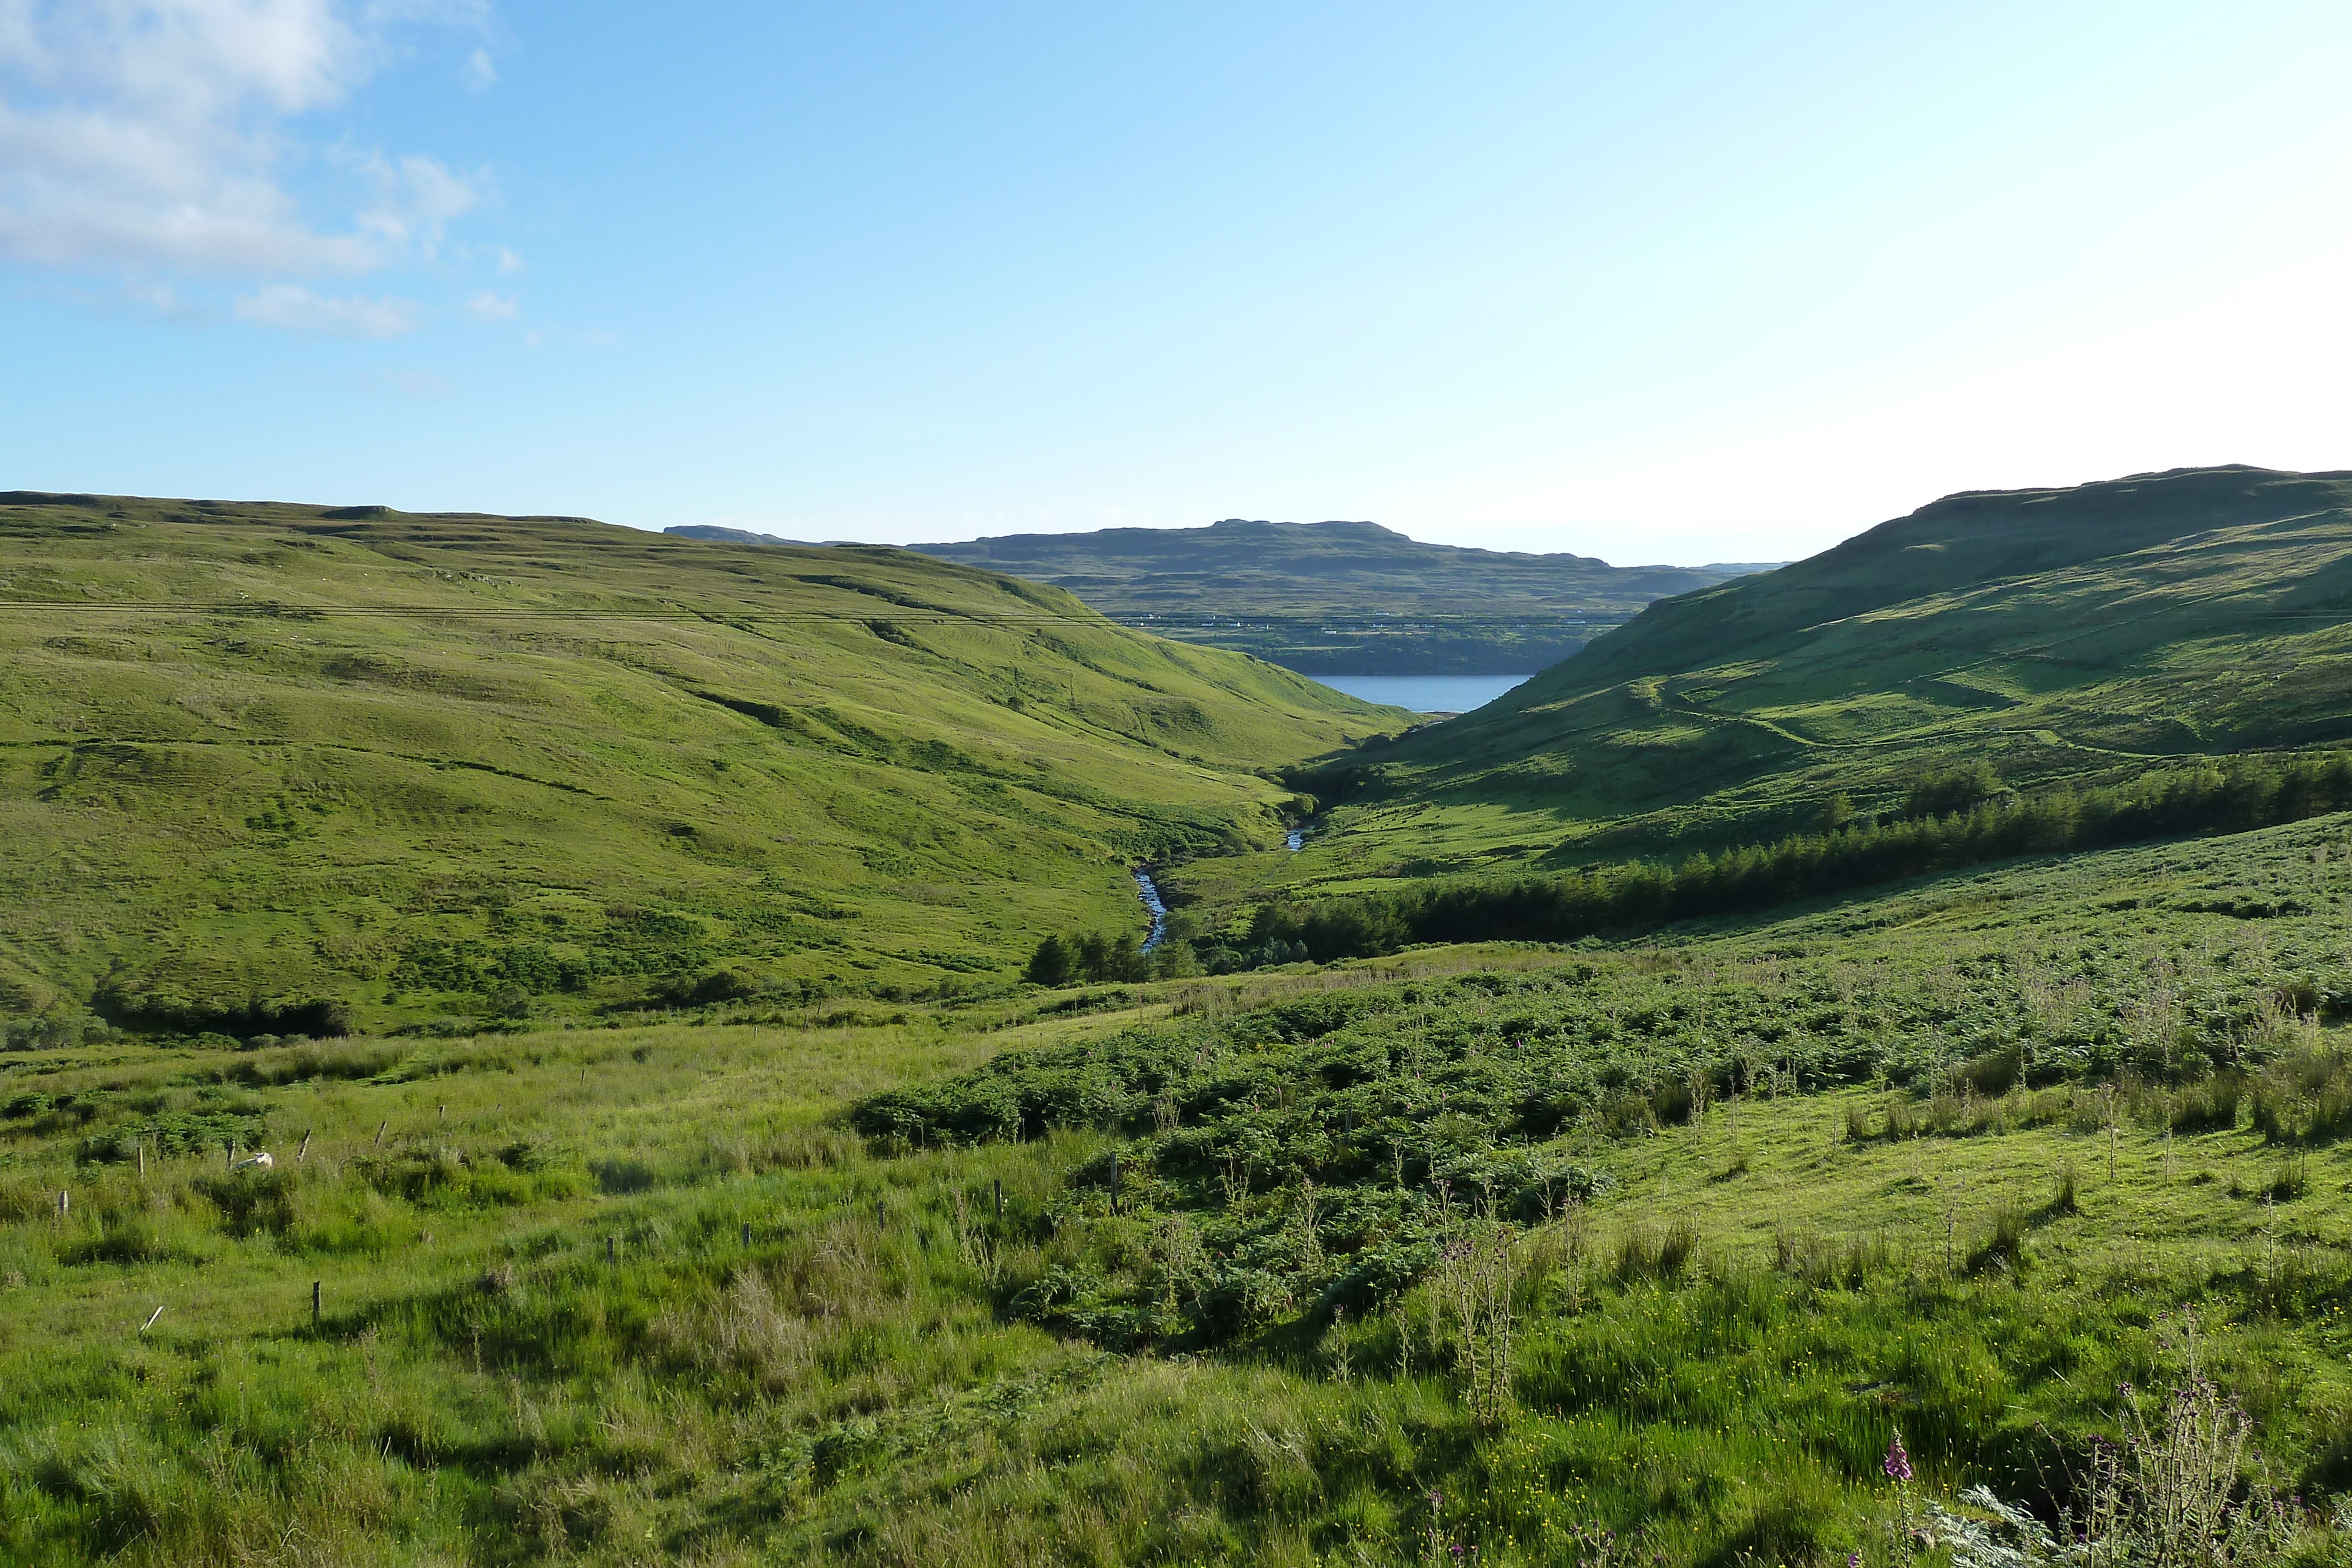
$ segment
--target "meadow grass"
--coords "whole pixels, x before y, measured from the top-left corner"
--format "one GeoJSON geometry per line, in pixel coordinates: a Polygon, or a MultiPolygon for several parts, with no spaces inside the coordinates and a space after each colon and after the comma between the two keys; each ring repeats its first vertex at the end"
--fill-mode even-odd
{"type": "Polygon", "coordinates": [[[2255,1421],[2251,1459],[2303,1499],[2298,1552],[2327,1561],[2332,1500],[2352,1488],[2351,1155],[2319,1111],[2341,1056],[2332,1026],[2279,1009],[2277,995],[2348,967],[2336,890],[2263,918],[2101,904],[2140,890],[2305,876],[2341,821],[1986,872],[1627,947],[1423,949],[1359,965],[788,1016],[740,1002],[660,1026],[232,1050],[100,1043],[0,1055],[0,1547],[11,1562],[445,1563],[824,1560],[872,1563],[1412,1563],[1739,1562],[1909,1561],[1901,1521],[1978,1482],[2049,1514],[2079,1501],[2092,1433],[2120,1434],[2120,1385],[2160,1390],[2183,1376],[2192,1316],[2200,1365],[2255,1421]],[[963,1135],[950,1113],[1002,1085],[1077,1098],[1023,1139],[963,1135]],[[195,1125],[248,1130],[278,1164],[231,1176],[226,1149],[123,1158],[125,1134],[195,1125]],[[1494,1184],[1504,1165],[1583,1174],[1519,1209],[1494,1184]],[[2227,1116],[2175,1103],[2232,1071],[2247,1081],[2227,1116]],[[1530,1102],[1504,1069],[1530,1051],[1562,1099],[1530,1102]],[[2035,1067],[1987,1092],[1987,1063],[2029,1041],[2035,1067]],[[1879,1469],[1898,1428],[1918,1469],[1906,1491],[1879,1469]],[[851,1120],[914,1108],[869,1138],[851,1120]]]}

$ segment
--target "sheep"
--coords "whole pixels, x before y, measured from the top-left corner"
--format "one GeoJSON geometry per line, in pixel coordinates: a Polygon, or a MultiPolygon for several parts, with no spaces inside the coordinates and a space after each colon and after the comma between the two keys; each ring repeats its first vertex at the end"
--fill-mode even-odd
{"type": "Polygon", "coordinates": [[[267,1151],[262,1151],[235,1163],[231,1167],[233,1171],[257,1170],[267,1171],[274,1168],[275,1162],[271,1154],[267,1151]]]}

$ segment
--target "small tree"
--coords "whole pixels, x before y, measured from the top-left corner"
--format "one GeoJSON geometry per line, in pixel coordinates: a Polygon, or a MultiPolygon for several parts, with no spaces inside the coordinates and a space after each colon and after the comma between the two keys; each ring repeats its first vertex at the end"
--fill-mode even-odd
{"type": "Polygon", "coordinates": [[[1057,936],[1049,935],[1041,940],[1029,961],[1024,977],[1029,982],[1048,987],[1056,987],[1067,984],[1072,976],[1073,959],[1067,945],[1057,936]]]}
{"type": "Polygon", "coordinates": [[[1150,966],[1141,951],[1139,939],[1131,933],[1124,933],[1103,940],[1101,967],[1098,973],[1089,974],[1091,978],[1118,981],[1139,981],[1150,977],[1150,966]]]}
{"type": "Polygon", "coordinates": [[[1902,814],[1910,818],[1932,817],[1965,810],[2002,792],[2004,788],[1989,761],[1980,758],[1958,766],[1925,771],[1914,778],[1906,798],[1902,814]]]}

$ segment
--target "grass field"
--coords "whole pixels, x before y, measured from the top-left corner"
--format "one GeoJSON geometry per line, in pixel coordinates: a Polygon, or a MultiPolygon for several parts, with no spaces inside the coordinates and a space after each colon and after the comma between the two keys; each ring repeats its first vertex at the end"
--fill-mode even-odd
{"type": "Polygon", "coordinates": [[[533,1019],[602,1016],[722,995],[920,995],[1005,984],[1039,935],[1080,922],[1142,928],[1128,865],[1160,855],[1276,843],[1292,797],[1269,770],[1407,722],[1263,663],[1118,629],[1063,592],[890,549],[772,549],[677,539],[571,519],[408,516],[352,508],[16,496],[0,498],[0,1009],[52,1039],[79,1030],[90,1006],[132,1026],[251,1036],[311,1032],[326,1001],[369,1029],[527,1027],[533,1019]]]}
{"type": "Polygon", "coordinates": [[[2253,1422],[2242,1471],[2292,1497],[2260,1562],[2341,1560],[2335,1500],[2352,1488],[2351,1070],[2333,1021],[2352,998],[2352,818],[2000,867],[1754,918],[1676,926],[1641,945],[1419,950],[1387,960],[1202,980],[915,1002],[721,1003],[663,1025],[231,1050],[89,1043],[0,1056],[0,1545],[10,1561],[1141,1563],[1738,1563],[1944,1562],[1965,1485],[2051,1511],[2084,1501],[2095,1433],[2130,1441],[2127,1410],[2204,1375],[2253,1422]],[[1917,1475],[1898,1486],[1881,1463],[1899,1429],[1917,1475]],[[272,1151],[275,1170],[229,1172],[228,1145],[272,1151]]]}

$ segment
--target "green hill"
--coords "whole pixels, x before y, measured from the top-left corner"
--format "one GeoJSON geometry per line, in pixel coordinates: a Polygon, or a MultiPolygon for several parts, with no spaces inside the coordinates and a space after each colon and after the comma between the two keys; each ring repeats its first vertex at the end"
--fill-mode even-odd
{"type": "Polygon", "coordinates": [[[2118,780],[2176,758],[2352,738],[2352,477],[2231,467],[2172,472],[2072,488],[1955,495],[1805,561],[1669,599],[1478,713],[1361,754],[1358,796],[1292,874],[1328,879],[1645,853],[1766,840],[1817,825],[1838,793],[1861,815],[1914,810],[1923,777],[1968,764],[1978,795],[2051,782],[2118,780]]]}
{"type": "MultiPolygon", "coordinates": [[[[1118,528],[1075,534],[1018,535],[910,547],[921,553],[1064,587],[1115,621],[1182,640],[1245,652],[1306,673],[1373,674],[1518,673],[1553,664],[1661,596],[1687,592],[1751,568],[1617,567],[1577,555],[1502,552],[1422,543],[1370,522],[1286,523],[1229,519],[1190,529],[1118,528]]],[[[764,537],[719,528],[682,527],[670,532],[758,543],[764,537]]]]}
{"type": "Polygon", "coordinates": [[[1260,771],[1404,723],[1265,663],[1120,630],[1062,591],[890,549],[756,549],[670,538],[586,521],[0,493],[0,816],[11,851],[0,866],[0,1009],[56,1019],[89,1003],[132,1025],[315,1033],[335,1002],[369,1027],[573,1014],[719,994],[929,994],[1000,977],[1047,929],[1139,925],[1130,861],[1276,842],[1288,792],[1260,771]]]}

